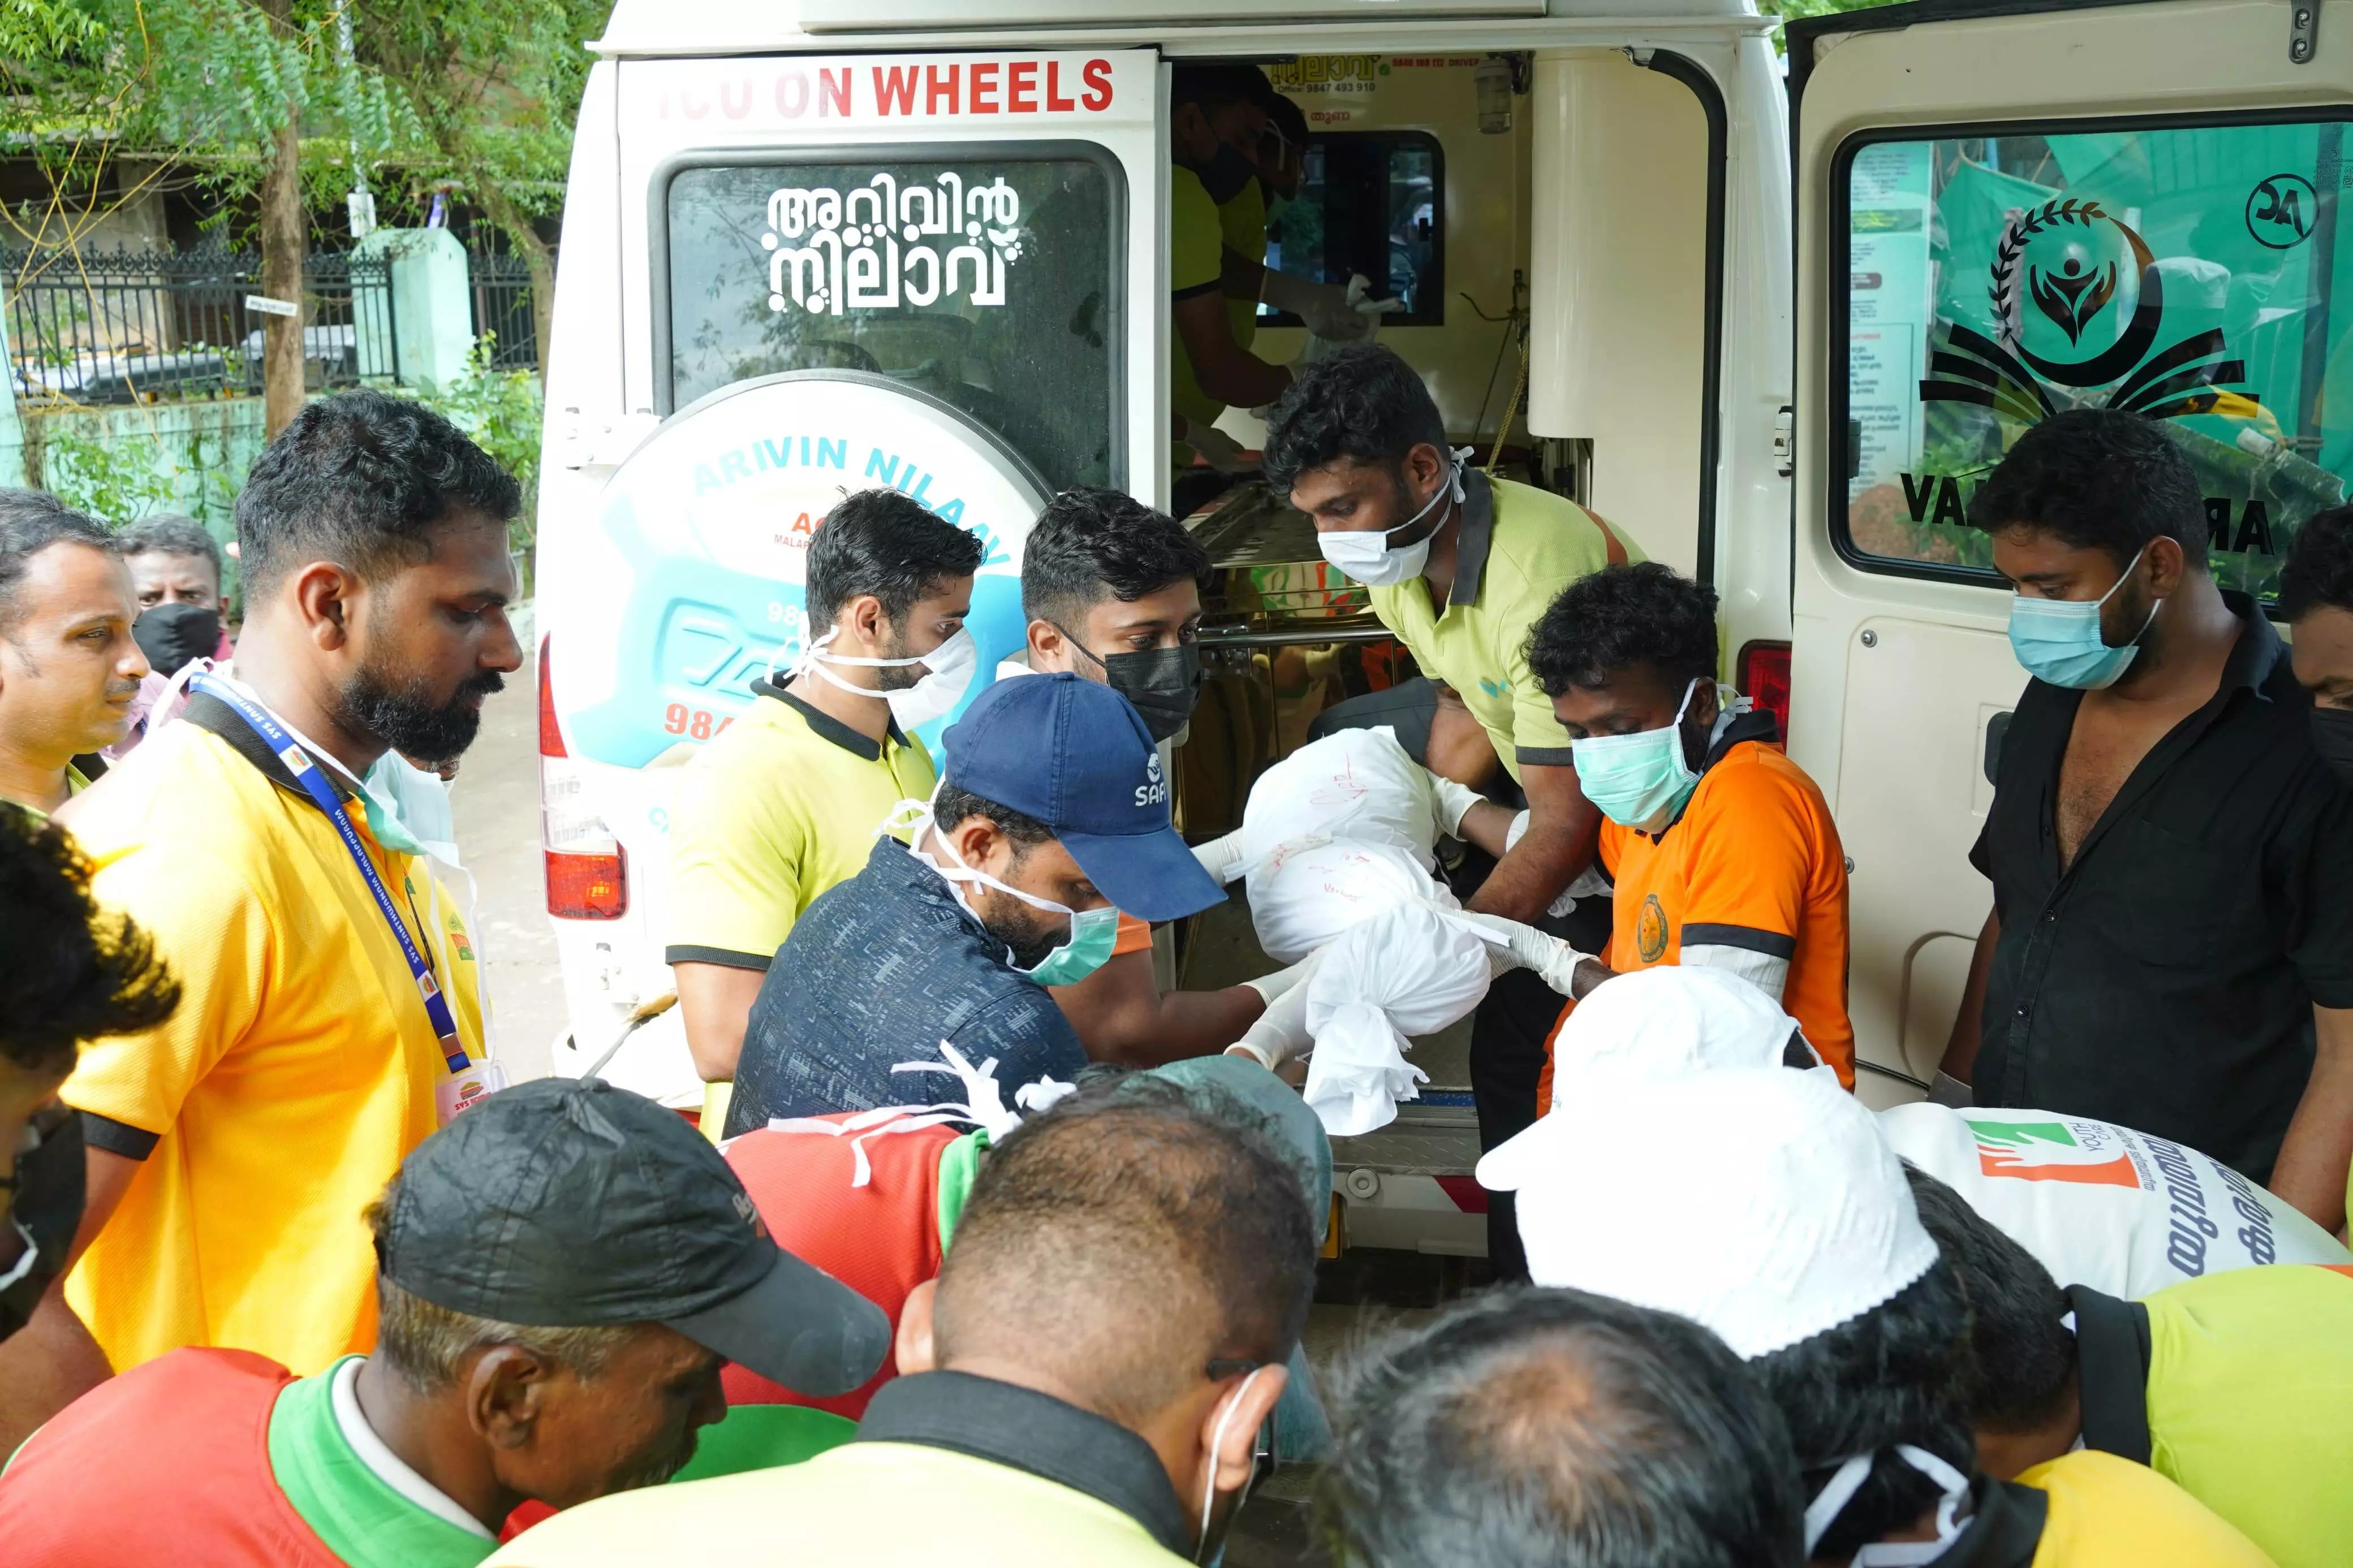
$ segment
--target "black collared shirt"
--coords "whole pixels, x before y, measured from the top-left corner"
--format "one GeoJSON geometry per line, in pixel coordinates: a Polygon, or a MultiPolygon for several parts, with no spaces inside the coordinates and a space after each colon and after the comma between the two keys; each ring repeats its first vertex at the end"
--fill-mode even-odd
{"type": "Polygon", "coordinates": [[[1973,1087],[1978,1104],[2036,1108],[2107,1120],[2186,1143],[2266,1182],[2314,1060],[2312,1007],[2353,1008],[2353,800],[2312,749],[2306,697],[2295,683],[2278,635],[2247,595],[2223,595],[2243,626],[2212,699],[2158,742],[2127,778],[2063,872],[2055,826],[2060,772],[2082,692],[2031,680],[2001,743],[1995,799],[1970,860],[1991,879],[2001,929],[1987,985],[1973,1087]]]}
{"type": "Polygon", "coordinates": [[[874,1394],[853,1441],[912,1444],[943,1448],[1029,1472],[1096,1499],[1134,1518],[1161,1546],[1181,1557],[1191,1557],[1194,1546],[1179,1499],[1157,1454],[1141,1436],[1105,1418],[1047,1394],[1008,1383],[955,1372],[933,1372],[893,1378],[874,1394]]]}

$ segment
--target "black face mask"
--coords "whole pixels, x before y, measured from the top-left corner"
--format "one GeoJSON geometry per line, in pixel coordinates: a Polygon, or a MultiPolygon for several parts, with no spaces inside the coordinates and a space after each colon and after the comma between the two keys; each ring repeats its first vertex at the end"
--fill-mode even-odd
{"type": "Polygon", "coordinates": [[[2315,706],[2310,714],[2315,750],[2337,775],[2348,784],[2353,784],[2353,710],[2315,706]]]}
{"type": "Polygon", "coordinates": [[[60,1102],[35,1114],[28,1126],[37,1146],[8,1152],[12,1156],[10,1218],[30,1237],[38,1255],[25,1277],[0,1292],[0,1340],[22,1328],[48,1284],[60,1273],[82,1216],[85,1200],[85,1160],[79,1115],[60,1102]]]}
{"type": "Polygon", "coordinates": [[[1213,202],[1220,205],[1233,199],[1250,180],[1258,177],[1259,168],[1251,160],[1230,146],[1221,142],[1216,153],[1209,162],[1194,171],[1213,202]]]}
{"type": "Polygon", "coordinates": [[[196,658],[212,656],[220,637],[220,618],[216,610],[185,603],[161,604],[143,611],[133,623],[132,635],[154,672],[170,677],[196,658]]]}
{"type": "Polygon", "coordinates": [[[1107,657],[1096,655],[1065,629],[1058,627],[1075,647],[1103,668],[1106,684],[1129,700],[1144,721],[1147,732],[1155,743],[1171,739],[1187,724],[1198,699],[1203,675],[1197,645],[1188,643],[1171,647],[1118,653],[1107,657]]]}

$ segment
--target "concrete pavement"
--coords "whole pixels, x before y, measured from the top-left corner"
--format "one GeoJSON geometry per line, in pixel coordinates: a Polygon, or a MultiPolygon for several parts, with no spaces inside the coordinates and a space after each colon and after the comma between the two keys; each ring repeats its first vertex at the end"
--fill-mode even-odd
{"type": "Polygon", "coordinates": [[[479,900],[472,921],[483,955],[493,1013],[493,1048],[515,1082],[548,1074],[552,1047],[566,1022],[555,941],[544,908],[538,768],[535,639],[521,623],[516,628],[532,655],[501,691],[485,700],[481,728],[450,789],[460,851],[475,879],[479,900]]]}

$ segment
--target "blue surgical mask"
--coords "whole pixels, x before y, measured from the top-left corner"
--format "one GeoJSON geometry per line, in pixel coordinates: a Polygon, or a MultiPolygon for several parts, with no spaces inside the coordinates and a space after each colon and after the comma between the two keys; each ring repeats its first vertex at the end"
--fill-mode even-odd
{"type": "Polygon", "coordinates": [[[1095,972],[1113,954],[1120,912],[1109,905],[1082,911],[1025,891],[964,863],[944,834],[928,833],[955,866],[942,866],[921,848],[931,825],[927,820],[916,830],[914,853],[931,864],[935,871],[949,883],[970,882],[985,885],[1041,910],[1064,915],[1071,921],[1070,936],[1031,968],[1008,964],[1042,987],[1075,984],[1095,972]]]}
{"type": "Polygon", "coordinates": [[[1581,790],[1588,801],[1612,822],[1641,832],[1657,832],[1670,823],[1696,787],[1700,777],[1687,764],[1681,724],[1699,683],[1695,678],[1687,687],[1674,719],[1667,727],[1621,735],[1589,737],[1572,742],[1573,759],[1581,790]]]}
{"type": "Polygon", "coordinates": [[[2153,602],[2148,618],[2130,643],[2117,647],[2105,642],[2101,620],[2103,606],[2132,575],[2146,550],[2146,545],[2107,592],[2095,601],[2067,601],[2013,595],[2007,633],[2018,660],[2030,674],[2052,685],[2078,689],[2102,689],[2115,683],[2130,666],[2162,600],[2153,602]]]}

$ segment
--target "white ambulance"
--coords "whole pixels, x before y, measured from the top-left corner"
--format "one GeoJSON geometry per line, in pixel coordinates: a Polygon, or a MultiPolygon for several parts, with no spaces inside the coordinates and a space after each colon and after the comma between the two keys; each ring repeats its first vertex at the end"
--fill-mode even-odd
{"type": "MultiPolygon", "coordinates": [[[[811,525],[846,488],[895,485],[988,542],[971,622],[987,670],[1022,641],[1017,580],[1027,519],[1059,487],[1098,482],[1167,505],[1169,72],[1191,60],[1256,64],[1311,127],[1307,180],[1270,236],[1279,265],[1340,282],[1361,271],[1409,302],[1380,335],[1429,379],[1455,438],[1596,508],[1660,559],[1719,587],[1727,679],[1784,713],[1790,751],[1829,795],[1852,865],[1852,1009],[1873,1103],[1912,1098],[1938,1062],[1989,891],[1966,858],[1989,803],[1992,754],[2024,680],[2002,635],[2009,596],[1961,512],[1970,489],[2023,429],[2061,407],[2111,403],[2164,418],[2205,481],[2223,584],[2263,591],[2297,523],[2341,497],[2353,452],[2353,398],[2325,395],[2348,344],[2333,311],[2353,48],[2316,30],[2316,0],[1930,0],[1791,25],[1787,62],[1746,0],[619,0],[589,76],[566,198],[538,527],[546,873],[572,1020],[558,1070],[587,1070],[672,979],[663,963],[667,807],[679,766],[751,701],[748,683],[800,650],[802,554],[811,525]]],[[[1380,640],[1281,505],[1244,492],[1202,523],[1225,582],[1205,643],[1233,692],[1187,747],[1187,829],[1215,832],[1254,768],[1296,742],[1307,707],[1353,690],[1324,662],[1278,657],[1380,640]]],[[[1445,1066],[1381,1153],[1341,1158],[1356,1239],[1472,1252],[1480,1244],[1463,1082],[1445,1066]]],[[[683,1106],[700,1099],[672,1016],[631,1037],[602,1070],[683,1106]]],[[[1262,314],[1254,352],[1288,360],[1302,331],[1262,314]]],[[[1237,410],[1222,425],[1247,448],[1261,432],[1237,410]]]]}

